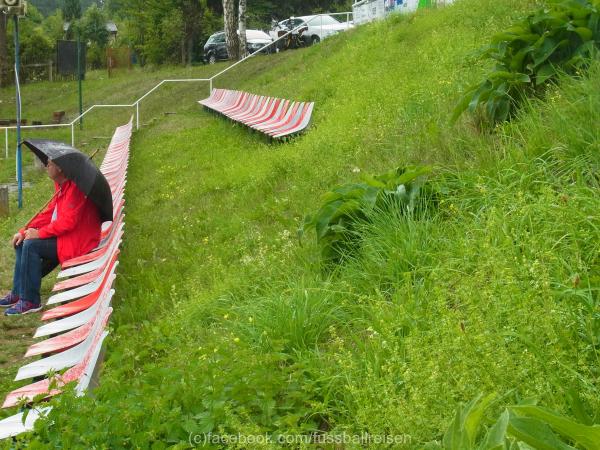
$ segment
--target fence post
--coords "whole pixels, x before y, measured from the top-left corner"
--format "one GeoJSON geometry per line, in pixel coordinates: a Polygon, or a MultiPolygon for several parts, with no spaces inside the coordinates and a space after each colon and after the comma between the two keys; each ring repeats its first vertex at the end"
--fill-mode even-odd
{"type": "Polygon", "coordinates": [[[7,160],[9,155],[8,144],[8,128],[5,128],[5,156],[7,160]]]}
{"type": "Polygon", "coordinates": [[[0,217],[8,216],[9,214],[9,201],[8,188],[7,186],[4,186],[0,187],[0,217]]]}
{"type": "Polygon", "coordinates": [[[49,62],[49,81],[52,82],[53,80],[53,63],[51,59],[49,62]]]}

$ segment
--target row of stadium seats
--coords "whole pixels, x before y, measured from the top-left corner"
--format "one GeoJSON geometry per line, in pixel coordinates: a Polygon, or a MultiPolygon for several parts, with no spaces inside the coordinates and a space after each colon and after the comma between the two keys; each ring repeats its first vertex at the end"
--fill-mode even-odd
{"type": "Polygon", "coordinates": [[[198,102],[208,109],[224,115],[232,120],[246,125],[273,138],[279,139],[303,131],[309,124],[314,106],[314,102],[295,102],[278,98],[255,95],[240,91],[221,89],[213,89],[209,97],[198,102]]]}
{"type": "MultiPolygon", "coordinates": [[[[124,221],[124,193],[126,182],[132,126],[131,122],[116,129],[100,169],[109,183],[113,198],[113,221],[103,223],[100,245],[95,250],[83,256],[64,262],[57,277],[65,279],[54,284],[53,293],[46,305],[59,305],[44,312],[41,319],[47,323],[38,328],[33,337],[50,337],[34,344],[26,351],[25,358],[42,357],[21,367],[17,372],[16,381],[42,377],[42,379],[18,388],[8,394],[2,407],[9,408],[24,404],[44,394],[49,398],[60,393],[60,388],[67,383],[76,382],[76,393],[82,396],[88,388],[97,365],[103,342],[108,333],[106,326],[112,312],[111,301],[114,292],[113,285],[123,233],[124,221]],[[52,380],[46,377],[49,372],[64,371],[61,375],[56,375],[52,380]]],[[[40,415],[48,413],[49,407],[36,407],[28,413],[24,424],[22,412],[0,421],[0,440],[32,429],[34,423],[40,415]]]]}

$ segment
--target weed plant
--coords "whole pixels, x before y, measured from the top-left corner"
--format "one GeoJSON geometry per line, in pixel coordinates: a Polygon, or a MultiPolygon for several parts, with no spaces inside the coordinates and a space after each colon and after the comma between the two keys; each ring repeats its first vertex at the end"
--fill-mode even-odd
{"type": "Polygon", "coordinates": [[[352,257],[358,247],[361,236],[360,226],[370,221],[370,216],[380,214],[391,208],[408,217],[422,217],[423,207],[432,206],[435,200],[433,190],[428,186],[424,190],[425,176],[432,170],[427,167],[408,167],[398,168],[382,175],[365,177],[361,183],[348,183],[334,188],[322,196],[322,204],[314,216],[309,215],[305,217],[303,226],[298,231],[301,240],[305,231],[314,229],[323,264],[326,270],[332,270],[346,259],[352,257]]]}
{"type": "Polygon", "coordinates": [[[492,38],[492,43],[480,50],[480,57],[490,59],[495,62],[495,66],[483,82],[468,89],[454,111],[452,118],[454,122],[465,110],[478,113],[482,121],[492,125],[510,118],[522,102],[529,96],[541,95],[550,82],[555,80],[560,73],[575,75],[595,57],[600,45],[600,3],[596,0],[551,0],[526,17],[492,38]]]}

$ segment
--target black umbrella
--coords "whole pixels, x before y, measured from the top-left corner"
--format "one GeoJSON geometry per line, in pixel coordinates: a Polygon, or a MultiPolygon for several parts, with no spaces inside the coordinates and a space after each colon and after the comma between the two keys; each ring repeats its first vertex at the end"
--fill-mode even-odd
{"type": "Polygon", "coordinates": [[[22,142],[46,165],[50,159],[59,167],[67,178],[73,181],[84,194],[97,206],[100,213],[101,221],[113,221],[113,202],[111,190],[109,184],[104,176],[88,156],[76,149],[66,144],[60,142],[42,139],[28,139],[22,142]]]}

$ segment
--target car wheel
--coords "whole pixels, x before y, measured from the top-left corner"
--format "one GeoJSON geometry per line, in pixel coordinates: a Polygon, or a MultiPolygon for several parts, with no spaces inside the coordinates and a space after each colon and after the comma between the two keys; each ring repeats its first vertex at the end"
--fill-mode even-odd
{"type": "Polygon", "coordinates": [[[214,54],[211,54],[208,59],[208,64],[215,64],[216,62],[216,58],[214,54]]]}
{"type": "Polygon", "coordinates": [[[321,41],[320,40],[319,36],[315,35],[313,35],[310,42],[312,46],[313,45],[317,44],[321,41]]]}

